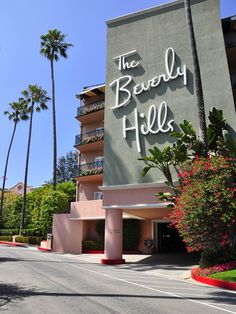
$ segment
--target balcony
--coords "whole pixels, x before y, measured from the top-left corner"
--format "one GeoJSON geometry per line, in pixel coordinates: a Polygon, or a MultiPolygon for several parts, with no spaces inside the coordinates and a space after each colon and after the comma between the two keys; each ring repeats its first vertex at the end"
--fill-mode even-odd
{"type": "Polygon", "coordinates": [[[104,128],[98,128],[98,129],[85,133],[81,134],[76,136],[75,141],[75,146],[83,145],[99,141],[103,140],[104,136],[104,128]]]}
{"type": "Polygon", "coordinates": [[[105,101],[103,100],[98,102],[81,106],[77,108],[77,117],[76,117],[79,121],[83,123],[85,122],[90,123],[96,121],[102,120],[104,116],[103,110],[105,106],[105,101]]]}
{"type": "Polygon", "coordinates": [[[75,177],[81,182],[84,181],[94,181],[102,179],[103,167],[103,160],[99,160],[91,163],[83,164],[79,166],[78,166],[75,177]]]}
{"type": "Polygon", "coordinates": [[[98,151],[103,149],[103,148],[104,128],[100,128],[86,133],[81,134],[76,136],[75,141],[75,147],[81,151],[79,152],[84,152],[98,150],[98,151]]]}

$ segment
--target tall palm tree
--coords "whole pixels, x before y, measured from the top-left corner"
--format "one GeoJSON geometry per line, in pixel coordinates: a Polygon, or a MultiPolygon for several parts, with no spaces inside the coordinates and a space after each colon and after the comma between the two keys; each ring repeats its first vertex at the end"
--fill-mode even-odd
{"type": "Polygon", "coordinates": [[[31,139],[32,131],[33,117],[34,111],[39,112],[43,110],[49,109],[48,108],[46,104],[50,99],[47,94],[48,93],[39,86],[35,85],[29,85],[27,89],[22,91],[22,94],[24,97],[30,104],[28,108],[30,117],[28,140],[26,159],[25,172],[24,185],[23,194],[22,209],[21,213],[20,232],[20,236],[23,228],[24,230],[24,218],[26,202],[27,183],[28,173],[29,158],[30,152],[31,139]]]}
{"type": "Polygon", "coordinates": [[[57,181],[56,178],[57,156],[57,146],[56,123],[56,119],[55,96],[55,91],[54,68],[54,60],[57,61],[61,58],[59,57],[67,58],[67,49],[73,45],[68,43],[64,41],[66,36],[56,29],[51,29],[53,30],[49,30],[47,34],[41,36],[41,46],[40,53],[47,58],[50,62],[51,73],[52,89],[52,100],[53,122],[53,189],[56,190],[56,185],[57,181]]]}
{"type": "Polygon", "coordinates": [[[27,106],[28,104],[26,100],[22,98],[19,98],[17,102],[13,102],[9,104],[10,108],[9,110],[4,112],[4,114],[9,117],[8,118],[9,120],[14,122],[14,125],[12,134],[9,146],[7,153],[4,172],[3,178],[2,189],[1,197],[0,212],[0,225],[1,227],[2,219],[2,213],[4,198],[4,194],[6,179],[7,172],[9,159],[12,146],[17,126],[19,121],[28,119],[28,108],[27,106]]]}
{"type": "Polygon", "coordinates": [[[207,129],[206,126],[206,121],[204,100],[202,84],[200,68],[198,55],[196,43],[194,30],[192,17],[191,6],[191,0],[184,0],[186,20],[187,22],[187,26],[189,35],[190,45],[193,63],[193,68],[195,85],[197,101],[198,112],[199,122],[199,137],[203,147],[203,151],[206,156],[208,149],[207,129]]]}

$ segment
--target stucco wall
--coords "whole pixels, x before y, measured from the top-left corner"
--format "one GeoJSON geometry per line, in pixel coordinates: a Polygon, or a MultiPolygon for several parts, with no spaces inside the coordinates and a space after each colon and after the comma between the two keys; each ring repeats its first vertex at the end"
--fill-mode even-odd
{"type": "MultiPolygon", "coordinates": [[[[146,125],[148,110],[152,104],[160,111],[160,104],[165,101],[168,107],[167,121],[174,120],[173,128],[178,131],[178,125],[185,119],[191,121],[197,130],[198,125],[196,100],[194,88],[193,69],[183,2],[182,0],[155,8],[116,19],[108,22],[107,69],[107,80],[105,112],[104,179],[104,186],[114,185],[163,181],[163,175],[157,170],[153,170],[145,177],[140,176],[144,163],[136,159],[142,155],[148,154],[148,149],[155,144],[161,148],[173,141],[168,132],[155,134],[142,135],[140,131],[142,122],[146,125]],[[115,105],[117,86],[114,81],[123,76],[131,75],[132,81],[125,88],[132,92],[134,86],[143,82],[146,84],[152,78],[166,73],[165,66],[165,52],[171,46],[175,52],[175,60],[174,73],[179,66],[181,70],[186,64],[187,74],[187,85],[184,85],[183,76],[166,82],[162,81],[160,85],[138,95],[133,93],[129,103],[122,107],[111,110],[115,105]],[[118,70],[119,61],[113,59],[118,56],[136,50],[134,54],[128,57],[126,61],[139,62],[139,66],[132,69],[118,70]],[[135,126],[135,108],[138,112],[138,118],[141,154],[137,150],[137,139],[135,131],[127,131],[127,137],[123,139],[123,120],[126,115],[126,127],[135,126]],[[109,86],[113,81],[113,87],[109,86]]],[[[219,0],[192,0],[192,10],[201,70],[206,108],[206,114],[212,106],[223,109],[226,118],[229,124],[235,129],[235,112],[221,24],[219,8],[219,0]]],[[[120,103],[127,98],[127,91],[120,94],[120,103]]],[[[124,82],[120,81],[121,85],[128,81],[124,77],[124,82]]]]}
{"type": "Polygon", "coordinates": [[[95,181],[97,182],[90,182],[80,183],[79,190],[79,194],[78,201],[81,201],[94,200],[94,192],[102,192],[97,187],[103,183],[99,181],[100,182],[95,181]]]}
{"type": "Polygon", "coordinates": [[[53,249],[51,249],[55,252],[64,253],[68,253],[81,254],[82,252],[82,243],[81,245],[82,237],[82,221],[73,221],[69,220],[70,215],[68,214],[57,214],[53,216],[53,249]]]}
{"type": "Polygon", "coordinates": [[[150,220],[142,220],[144,221],[140,221],[141,231],[141,237],[139,245],[139,250],[140,250],[142,254],[149,254],[150,252],[146,246],[145,247],[144,240],[149,239],[153,239],[152,230],[152,221],[150,220]]]}

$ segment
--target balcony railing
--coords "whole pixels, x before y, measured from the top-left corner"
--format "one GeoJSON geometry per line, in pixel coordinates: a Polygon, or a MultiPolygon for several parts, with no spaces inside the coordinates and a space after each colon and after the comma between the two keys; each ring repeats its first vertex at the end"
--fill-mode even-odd
{"type": "Polygon", "coordinates": [[[77,110],[77,116],[79,116],[86,115],[86,114],[101,110],[102,109],[104,109],[105,103],[104,99],[103,101],[100,101],[95,103],[89,104],[82,106],[78,107],[77,110]]]}
{"type": "Polygon", "coordinates": [[[86,133],[81,134],[76,136],[75,141],[75,145],[79,145],[86,144],[102,140],[104,137],[104,128],[100,128],[86,133]]]}
{"type": "Polygon", "coordinates": [[[236,47],[236,32],[230,32],[232,33],[228,33],[224,34],[224,38],[226,47],[236,47]]]}
{"type": "Polygon", "coordinates": [[[78,167],[76,172],[76,176],[86,176],[99,174],[103,173],[103,162],[102,160],[100,161],[93,162],[91,163],[83,164],[79,166],[78,167]]]}

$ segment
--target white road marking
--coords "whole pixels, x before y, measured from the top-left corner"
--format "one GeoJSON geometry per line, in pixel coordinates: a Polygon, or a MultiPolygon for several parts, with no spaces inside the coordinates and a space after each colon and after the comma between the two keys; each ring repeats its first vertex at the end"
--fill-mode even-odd
{"type": "Polygon", "coordinates": [[[115,280],[127,283],[136,286],[160,293],[181,299],[183,299],[190,302],[195,303],[212,308],[225,312],[229,313],[236,314],[236,312],[216,306],[211,303],[207,303],[191,299],[192,298],[187,298],[178,294],[160,290],[147,286],[135,283],[124,279],[120,279],[113,276],[108,275],[94,270],[87,269],[83,267],[72,264],[68,262],[64,262],[58,259],[47,257],[49,256],[41,255],[47,259],[54,261],[61,262],[65,264],[78,269],[89,272],[106,277],[115,280]]]}

